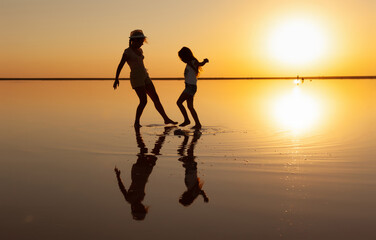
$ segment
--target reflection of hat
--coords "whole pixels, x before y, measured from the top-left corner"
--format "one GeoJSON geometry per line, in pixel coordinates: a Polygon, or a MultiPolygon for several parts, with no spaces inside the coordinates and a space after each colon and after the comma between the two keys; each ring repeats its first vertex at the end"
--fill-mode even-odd
{"type": "Polygon", "coordinates": [[[140,202],[136,202],[131,204],[132,215],[134,220],[144,220],[148,211],[149,207],[145,206],[140,202]]]}
{"type": "Polygon", "coordinates": [[[130,37],[128,38],[132,39],[145,38],[147,37],[143,34],[143,31],[138,29],[139,30],[135,30],[130,33],[130,37]]]}

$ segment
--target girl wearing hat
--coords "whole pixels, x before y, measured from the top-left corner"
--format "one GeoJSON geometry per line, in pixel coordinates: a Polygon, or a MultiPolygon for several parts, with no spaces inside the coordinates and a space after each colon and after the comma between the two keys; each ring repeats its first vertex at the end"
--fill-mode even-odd
{"type": "Polygon", "coordinates": [[[193,99],[195,94],[197,90],[197,77],[202,66],[203,66],[210,61],[206,57],[203,62],[199,62],[194,56],[191,50],[187,47],[183,47],[178,53],[181,60],[186,63],[186,67],[184,72],[185,82],[185,88],[177,101],[177,104],[184,117],[184,122],[178,126],[185,126],[191,123],[188,117],[187,112],[184,107],[183,104],[184,101],[187,101],[187,105],[196,124],[191,128],[197,129],[201,129],[201,124],[198,118],[198,116],[193,106],[193,99]]]}
{"type": "Polygon", "coordinates": [[[135,30],[131,32],[129,42],[129,47],[125,49],[121,60],[117,68],[115,81],[113,85],[115,90],[119,85],[119,76],[122,69],[126,61],[131,69],[130,76],[130,80],[132,88],[136,91],[137,95],[139,98],[140,102],[137,108],[135,121],[134,126],[137,127],[141,127],[140,122],[140,118],[145,107],[147,103],[147,95],[151,98],[154,103],[155,107],[160,114],[163,118],[165,124],[177,124],[177,122],[172,121],[166,114],[153,84],[148,74],[143,61],[144,57],[141,47],[146,40],[142,30],[135,30]]]}

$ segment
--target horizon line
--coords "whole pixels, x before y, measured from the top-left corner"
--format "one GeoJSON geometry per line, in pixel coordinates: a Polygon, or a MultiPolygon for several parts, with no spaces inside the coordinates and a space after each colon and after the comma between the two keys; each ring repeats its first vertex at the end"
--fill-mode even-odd
{"type": "MultiPolygon", "coordinates": [[[[299,75],[292,77],[198,77],[198,79],[203,80],[292,80],[297,79],[304,80],[337,79],[376,79],[376,75],[362,76],[300,76],[299,75]]],[[[101,77],[97,78],[93,77],[92,78],[88,77],[80,77],[76,78],[72,77],[47,77],[35,78],[37,77],[29,78],[11,77],[9,78],[0,78],[0,81],[13,80],[113,80],[116,78],[109,78],[101,77]]],[[[184,80],[184,77],[155,77],[151,80],[184,80]]],[[[119,78],[119,80],[130,80],[130,78],[119,78]]]]}

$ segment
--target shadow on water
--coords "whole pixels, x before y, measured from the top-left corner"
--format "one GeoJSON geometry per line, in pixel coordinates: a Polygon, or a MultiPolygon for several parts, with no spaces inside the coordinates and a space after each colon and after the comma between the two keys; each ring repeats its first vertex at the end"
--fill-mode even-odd
{"type": "MultiPolygon", "coordinates": [[[[184,134],[183,142],[178,149],[178,153],[180,156],[179,161],[183,162],[183,166],[185,169],[185,184],[187,189],[180,197],[179,201],[182,205],[187,206],[191,205],[196,198],[200,195],[204,198],[204,202],[208,202],[209,200],[205,193],[202,189],[203,183],[197,175],[197,163],[195,160],[196,156],[194,156],[194,149],[196,144],[202,133],[198,130],[195,130],[191,141],[188,147],[187,146],[189,138],[188,134],[184,134]]],[[[175,135],[180,135],[177,131],[175,131],[175,135]]]]}
{"type": "Polygon", "coordinates": [[[137,161],[133,164],[131,172],[131,179],[132,181],[127,191],[124,185],[121,178],[121,171],[115,166],[115,171],[120,191],[121,191],[126,201],[131,204],[131,212],[133,219],[138,220],[144,220],[148,211],[148,207],[143,204],[142,202],[145,196],[145,190],[146,184],[151,173],[155,165],[166,137],[174,127],[165,127],[163,133],[159,137],[155,143],[154,147],[149,154],[140,132],[140,128],[135,128],[136,141],[140,151],[137,155],[137,161]]]}

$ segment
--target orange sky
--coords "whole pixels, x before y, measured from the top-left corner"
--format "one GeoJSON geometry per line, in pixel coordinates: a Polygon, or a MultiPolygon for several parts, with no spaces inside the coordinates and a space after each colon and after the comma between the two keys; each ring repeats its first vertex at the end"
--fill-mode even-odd
{"type": "MultiPolygon", "coordinates": [[[[83,0],[79,1],[67,0],[2,0],[0,11],[0,26],[2,30],[0,41],[0,77],[113,77],[122,52],[128,45],[129,32],[134,29],[143,29],[148,38],[149,43],[144,46],[145,62],[151,77],[182,77],[184,65],[177,56],[177,51],[183,46],[189,46],[198,59],[209,58],[210,63],[205,66],[201,77],[244,77],[312,75],[376,75],[376,0],[291,1],[269,0],[261,1],[241,0],[195,0],[189,1],[170,0],[166,1],[83,0]],[[293,55],[295,61],[287,61],[293,55]],[[293,49],[301,44],[299,50],[293,49]],[[281,56],[282,49],[286,54],[281,56]]],[[[130,69],[126,66],[120,77],[128,77],[130,69]]]]}

